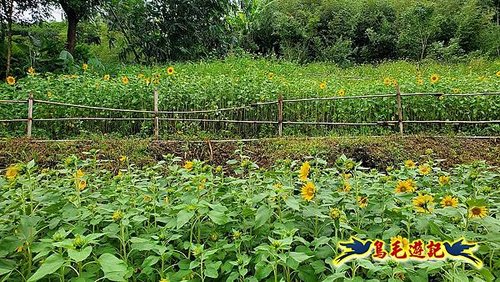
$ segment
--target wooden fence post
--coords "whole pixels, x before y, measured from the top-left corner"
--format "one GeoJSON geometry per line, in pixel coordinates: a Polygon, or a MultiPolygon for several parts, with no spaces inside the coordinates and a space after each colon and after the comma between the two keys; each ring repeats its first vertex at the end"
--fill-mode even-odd
{"type": "Polygon", "coordinates": [[[32,131],[33,113],[33,95],[30,91],[28,101],[28,110],[27,129],[27,138],[31,138],[32,136],[32,131]]]}
{"type": "Polygon", "coordinates": [[[154,135],[156,139],[159,139],[159,128],[158,105],[158,91],[156,88],[154,91],[154,118],[154,135]]]}
{"type": "Polygon", "coordinates": [[[280,95],[278,99],[278,135],[281,137],[283,133],[282,134],[283,128],[283,97],[280,93],[280,95]]]}
{"type": "Polygon", "coordinates": [[[400,134],[402,135],[404,134],[403,123],[403,116],[402,101],[400,89],[399,85],[397,83],[396,88],[397,105],[398,115],[398,122],[400,134]]]}

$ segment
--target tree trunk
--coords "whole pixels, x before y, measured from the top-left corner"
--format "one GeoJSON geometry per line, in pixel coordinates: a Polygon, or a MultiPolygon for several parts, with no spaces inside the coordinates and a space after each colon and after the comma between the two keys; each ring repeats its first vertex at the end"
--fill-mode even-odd
{"type": "Polygon", "coordinates": [[[6,69],[6,77],[10,75],[11,68],[12,46],[12,25],[13,5],[13,0],[9,1],[8,0],[7,23],[7,48],[6,69]]]}
{"type": "Polygon", "coordinates": [[[73,55],[74,55],[74,52],[76,44],[76,30],[79,19],[77,15],[75,13],[68,11],[66,14],[68,23],[67,34],[67,40],[66,47],[67,51],[73,55]]]}

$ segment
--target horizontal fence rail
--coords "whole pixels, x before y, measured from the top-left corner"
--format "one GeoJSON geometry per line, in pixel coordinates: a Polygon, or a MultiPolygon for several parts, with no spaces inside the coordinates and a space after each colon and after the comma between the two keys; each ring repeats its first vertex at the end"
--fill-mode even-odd
{"type": "Polygon", "coordinates": [[[34,99],[31,92],[27,100],[0,100],[0,104],[28,104],[27,119],[0,119],[1,123],[16,122],[27,123],[27,137],[31,138],[33,122],[60,121],[153,121],[154,127],[154,135],[158,140],[159,136],[159,121],[195,122],[232,123],[241,124],[269,124],[278,126],[278,136],[283,136],[283,125],[313,125],[336,126],[398,126],[400,134],[404,135],[404,124],[500,124],[500,120],[404,120],[402,97],[423,96],[433,96],[439,98],[446,96],[456,97],[477,96],[495,96],[500,95],[500,92],[468,93],[459,94],[451,93],[400,93],[399,86],[395,86],[396,93],[349,96],[319,97],[289,99],[285,99],[281,96],[275,101],[256,102],[247,105],[213,109],[181,111],[163,111],[159,110],[158,90],[154,91],[153,110],[147,110],[127,109],[93,106],[34,99]],[[397,116],[398,120],[363,122],[307,121],[296,121],[284,120],[283,113],[285,103],[295,103],[321,101],[343,100],[352,99],[378,99],[381,98],[396,98],[397,116]],[[152,115],[150,117],[71,117],[33,118],[33,109],[35,104],[43,104],[66,107],[97,110],[109,112],[121,112],[152,115]],[[276,110],[276,120],[249,120],[173,117],[162,117],[162,115],[175,115],[204,114],[226,112],[252,109],[264,105],[277,105],[276,110]]]}

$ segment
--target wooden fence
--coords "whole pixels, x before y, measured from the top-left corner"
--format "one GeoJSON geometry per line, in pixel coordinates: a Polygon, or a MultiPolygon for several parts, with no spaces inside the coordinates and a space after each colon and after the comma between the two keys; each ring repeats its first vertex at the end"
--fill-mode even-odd
{"type": "Polygon", "coordinates": [[[159,103],[158,92],[156,89],[153,94],[153,111],[145,110],[125,109],[104,107],[81,105],[66,103],[34,99],[33,95],[30,93],[27,100],[0,100],[0,104],[4,103],[17,104],[27,104],[27,119],[0,119],[0,122],[24,122],[28,125],[26,134],[28,138],[32,138],[33,121],[71,121],[75,120],[84,121],[144,121],[151,120],[154,125],[154,136],[157,140],[160,135],[160,121],[203,122],[239,123],[248,124],[272,124],[277,125],[277,132],[278,136],[283,136],[283,125],[319,125],[342,126],[398,126],[400,135],[404,135],[404,124],[500,124],[500,120],[425,120],[404,120],[403,105],[403,97],[416,96],[458,96],[462,97],[471,96],[493,96],[500,95],[500,92],[469,93],[459,94],[431,93],[402,93],[397,85],[394,94],[363,95],[355,96],[343,96],[289,99],[284,99],[282,95],[275,101],[263,102],[259,102],[243,106],[205,110],[179,111],[163,111],[159,110],[159,103]],[[398,120],[365,122],[334,122],[312,121],[292,121],[284,120],[283,113],[284,103],[297,103],[309,101],[320,101],[354,99],[369,99],[388,98],[393,96],[396,100],[398,120]],[[148,118],[142,117],[71,117],[49,118],[33,118],[33,111],[35,104],[44,104],[67,107],[98,110],[113,112],[122,112],[148,114],[152,116],[148,118]],[[276,115],[276,120],[239,120],[196,118],[184,118],[162,117],[162,115],[173,114],[187,115],[191,114],[210,113],[217,113],[230,111],[234,111],[272,104],[277,104],[276,115]]]}

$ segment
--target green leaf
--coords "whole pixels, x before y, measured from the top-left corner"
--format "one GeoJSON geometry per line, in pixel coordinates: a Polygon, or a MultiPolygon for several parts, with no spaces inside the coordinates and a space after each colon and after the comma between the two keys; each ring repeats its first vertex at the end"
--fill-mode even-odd
{"type": "Polygon", "coordinates": [[[80,262],[83,261],[91,254],[92,250],[92,246],[87,246],[87,247],[81,250],[78,250],[68,249],[68,254],[70,258],[76,262],[80,262]]]}
{"type": "Polygon", "coordinates": [[[104,277],[112,281],[125,281],[125,276],[127,272],[127,266],[123,260],[119,259],[113,255],[108,253],[105,253],[99,257],[98,261],[105,275],[104,277]]]}
{"type": "Polygon", "coordinates": [[[260,262],[258,262],[255,266],[255,279],[256,277],[259,281],[260,280],[267,277],[273,270],[270,264],[266,262],[262,261],[260,262]]]}
{"type": "Polygon", "coordinates": [[[0,276],[10,272],[14,270],[16,268],[16,264],[15,261],[11,260],[4,259],[0,259],[0,276]]]}
{"type": "Polygon", "coordinates": [[[57,271],[64,263],[64,259],[61,255],[56,253],[48,257],[43,263],[40,267],[27,281],[28,282],[37,281],[48,275],[53,273],[57,271]]]}
{"type": "Polygon", "coordinates": [[[255,228],[258,228],[263,225],[268,221],[272,214],[272,212],[270,208],[266,205],[261,205],[263,206],[260,206],[256,213],[255,224],[255,228]]]}
{"type": "Polygon", "coordinates": [[[194,216],[195,212],[194,211],[190,211],[182,210],[178,213],[177,218],[177,228],[179,229],[183,226],[194,216]]]}
{"type": "Polygon", "coordinates": [[[294,210],[300,210],[300,206],[299,202],[296,198],[290,197],[289,196],[285,202],[285,204],[289,207],[294,210]]]}
{"type": "Polygon", "coordinates": [[[207,277],[214,278],[214,279],[218,277],[218,270],[222,263],[221,261],[216,261],[218,262],[211,262],[206,264],[206,267],[204,273],[207,277]]]}
{"type": "Polygon", "coordinates": [[[295,252],[290,252],[290,257],[291,257],[296,261],[300,263],[312,257],[314,256],[311,256],[304,254],[306,253],[295,252]]]}
{"type": "Polygon", "coordinates": [[[216,211],[218,210],[213,210],[209,212],[208,215],[213,222],[219,225],[223,225],[227,223],[228,221],[228,217],[224,212],[216,211]]]}

